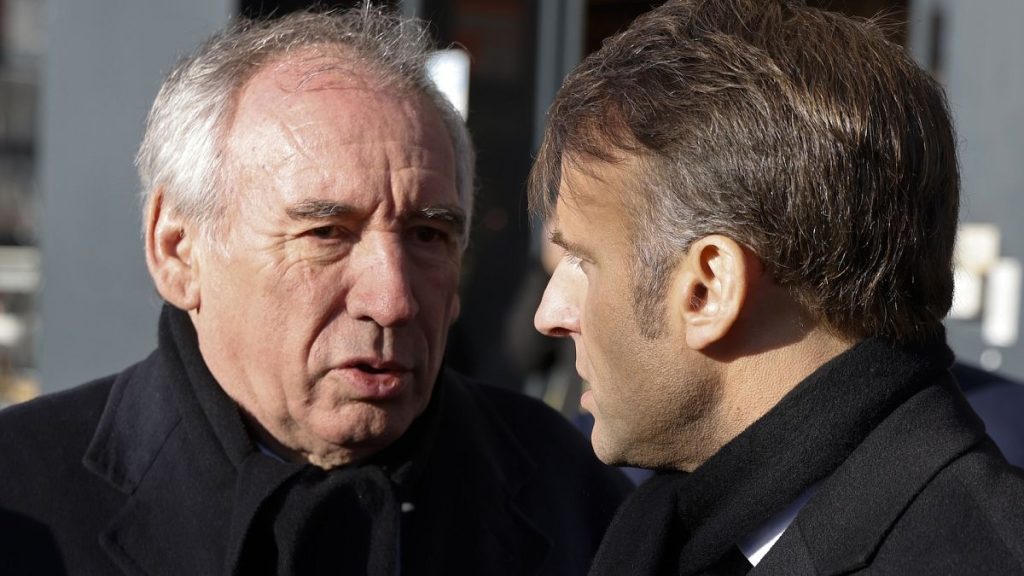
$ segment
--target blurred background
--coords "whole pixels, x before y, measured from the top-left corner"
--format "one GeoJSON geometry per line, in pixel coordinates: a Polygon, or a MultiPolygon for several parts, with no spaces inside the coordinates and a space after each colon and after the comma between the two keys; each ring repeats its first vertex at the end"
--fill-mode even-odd
{"type": "MultiPolygon", "coordinates": [[[[237,14],[255,17],[278,15],[313,3],[296,0],[87,0],[0,0],[0,406],[68,387],[118,370],[144,357],[155,345],[159,301],[145,269],[139,229],[138,185],[132,162],[150,103],[166,70],[180,57],[237,14]]],[[[539,232],[531,230],[524,195],[526,176],[544,124],[544,114],[564,75],[587,53],[657,2],[634,0],[391,0],[395,10],[429,20],[441,46],[453,44],[469,56],[468,76],[455,58],[455,86],[468,77],[467,118],[479,152],[478,207],[463,283],[463,314],[451,337],[449,362],[494,384],[539,395],[571,417],[576,409],[571,370],[564,375],[566,350],[532,332],[532,315],[544,283],[539,232]]],[[[1024,146],[1024,6],[1022,0],[835,0],[809,3],[861,16],[889,13],[891,39],[903,45],[947,87],[959,134],[964,193],[961,242],[957,260],[957,302],[947,324],[951,343],[962,361],[980,367],[977,378],[993,372],[1024,378],[1024,348],[1020,341],[1021,259],[1024,253],[1024,146]]],[[[345,7],[353,2],[320,2],[345,7]]]]}

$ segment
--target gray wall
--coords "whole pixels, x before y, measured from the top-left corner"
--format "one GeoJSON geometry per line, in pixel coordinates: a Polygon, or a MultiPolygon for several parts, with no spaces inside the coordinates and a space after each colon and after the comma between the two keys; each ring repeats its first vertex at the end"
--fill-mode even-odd
{"type": "MultiPolygon", "coordinates": [[[[958,131],[963,185],[962,221],[997,224],[1003,233],[1001,255],[1024,260],[1024,125],[1024,36],[1019,28],[1024,21],[1024,3],[1020,0],[915,0],[911,2],[910,45],[915,56],[926,65],[931,61],[932,16],[940,11],[943,16],[943,62],[938,75],[946,86],[958,131]]],[[[1021,343],[1005,348],[990,346],[983,341],[980,322],[972,320],[948,320],[947,325],[950,341],[961,359],[977,364],[987,349],[991,358],[1000,358],[998,371],[1024,378],[1024,347],[1021,343]]]]}
{"type": "Polygon", "coordinates": [[[44,63],[39,174],[42,199],[40,243],[42,251],[43,283],[38,354],[42,390],[55,391],[119,369],[142,358],[153,348],[160,300],[153,289],[145,267],[139,232],[138,186],[132,162],[143,128],[145,115],[163,75],[177,59],[226,22],[234,10],[233,0],[47,0],[47,58],[44,63]]]}

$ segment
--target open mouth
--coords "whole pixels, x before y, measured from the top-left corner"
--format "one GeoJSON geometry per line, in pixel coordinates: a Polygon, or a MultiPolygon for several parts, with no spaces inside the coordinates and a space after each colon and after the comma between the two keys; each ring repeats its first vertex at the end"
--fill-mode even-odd
{"type": "Polygon", "coordinates": [[[358,370],[371,374],[390,374],[398,371],[392,368],[382,367],[375,367],[365,363],[361,363],[354,366],[358,370]]]}
{"type": "Polygon", "coordinates": [[[348,394],[354,399],[371,402],[388,400],[401,396],[411,383],[411,370],[396,362],[368,360],[354,360],[341,367],[339,375],[344,385],[348,387],[348,394]]]}

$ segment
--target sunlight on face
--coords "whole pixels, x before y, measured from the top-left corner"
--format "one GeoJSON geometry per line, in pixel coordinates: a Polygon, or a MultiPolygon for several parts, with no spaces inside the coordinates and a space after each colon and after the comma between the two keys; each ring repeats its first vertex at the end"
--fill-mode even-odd
{"type": "Polygon", "coordinates": [[[399,438],[427,405],[442,362],[448,328],[458,314],[459,243],[465,218],[457,199],[453,150],[441,117],[424,98],[396,96],[359,79],[328,73],[307,79],[305,73],[314,63],[294,57],[263,69],[242,89],[226,149],[231,174],[223,250],[199,250],[200,306],[193,314],[203,355],[216,379],[254,422],[264,441],[287,454],[328,468],[367,457],[399,438]]]}
{"type": "Polygon", "coordinates": [[[682,342],[684,335],[678,319],[664,318],[665,332],[656,338],[645,337],[632,306],[635,288],[630,263],[635,257],[628,217],[620,198],[621,191],[634,187],[628,163],[594,165],[585,170],[563,172],[563,188],[551,219],[551,240],[566,252],[555,268],[535,317],[536,329],[549,336],[571,338],[575,344],[577,373],[590,385],[580,402],[595,418],[592,440],[596,454],[606,463],[654,468],[675,467],[697,460],[709,449],[707,431],[719,395],[711,377],[703,370],[700,355],[688,349],[682,342]]]}

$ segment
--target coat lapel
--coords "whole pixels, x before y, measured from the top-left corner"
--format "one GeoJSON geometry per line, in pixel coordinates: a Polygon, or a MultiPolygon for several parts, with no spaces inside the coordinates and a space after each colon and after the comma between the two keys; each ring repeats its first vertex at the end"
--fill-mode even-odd
{"type": "Polygon", "coordinates": [[[887,535],[916,496],[941,469],[985,438],[983,425],[967,404],[947,373],[937,385],[928,387],[907,401],[880,424],[833,475],[828,478],[753,574],[794,573],[843,574],[868,566],[887,535]],[[814,569],[807,570],[811,557],[814,569]]]}
{"type": "Polygon", "coordinates": [[[526,511],[533,508],[525,503],[538,466],[489,405],[471,394],[456,375],[448,371],[442,378],[443,385],[442,424],[423,487],[423,520],[438,527],[446,526],[445,534],[430,529],[417,531],[421,534],[433,532],[426,557],[424,574],[451,574],[454,566],[463,566],[471,573],[479,573],[483,566],[486,573],[498,575],[538,574],[547,557],[552,541],[537,528],[537,521],[526,511]]]}
{"type": "Polygon", "coordinates": [[[176,387],[187,386],[183,376],[168,368],[167,359],[159,350],[134,369],[121,375],[114,384],[104,413],[83,461],[84,466],[125,495],[125,503],[100,537],[102,547],[127,574],[152,575],[208,574],[219,571],[224,553],[223,537],[230,514],[230,496],[235,475],[233,466],[223,455],[218,443],[195,438],[208,433],[201,428],[186,425],[176,387]]]}
{"type": "MultiPolygon", "coordinates": [[[[491,558],[504,558],[502,565],[508,574],[537,574],[547,556],[551,541],[542,533],[521,503],[522,493],[534,471],[531,460],[530,466],[517,468],[512,472],[507,469],[494,476],[497,481],[490,486],[494,488],[492,493],[483,495],[480,503],[482,507],[481,517],[486,536],[482,541],[483,551],[492,550],[495,555],[491,558]]],[[[523,458],[526,454],[518,447],[520,451],[518,455],[523,458]]],[[[482,552],[481,557],[487,559],[489,554],[482,552]]]]}

